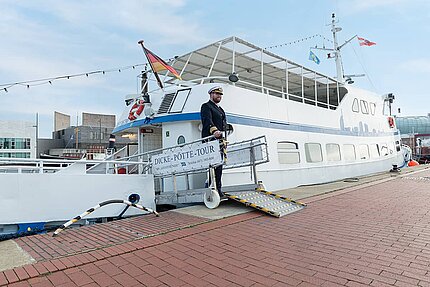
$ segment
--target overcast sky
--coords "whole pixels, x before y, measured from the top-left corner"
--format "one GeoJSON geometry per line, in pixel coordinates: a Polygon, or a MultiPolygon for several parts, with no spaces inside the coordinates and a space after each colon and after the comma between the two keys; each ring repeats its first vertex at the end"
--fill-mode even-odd
{"type": "MultiPolygon", "coordinates": [[[[357,40],[346,46],[343,52],[345,74],[367,74],[362,78],[357,78],[354,85],[382,94],[392,92],[396,97],[395,111],[400,106],[402,115],[425,115],[430,112],[430,100],[426,89],[430,74],[430,57],[428,52],[430,29],[430,1],[424,0],[268,0],[264,1],[224,0],[139,0],[115,1],[111,0],[37,1],[0,0],[2,15],[0,19],[0,85],[122,67],[145,63],[145,58],[136,41],[143,39],[149,49],[165,59],[183,54],[229,36],[237,36],[258,46],[265,47],[283,44],[318,34],[331,39],[330,29],[331,13],[335,13],[343,30],[339,35],[340,44],[356,34],[378,44],[371,47],[359,47],[357,40]]],[[[82,112],[114,114],[118,117],[122,112],[124,95],[137,93],[139,67],[106,73],[53,81],[49,84],[34,86],[16,85],[0,91],[0,120],[19,120],[34,121],[35,114],[39,112],[41,137],[50,137],[53,126],[53,111],[59,111],[71,115],[73,125],[82,112]]],[[[326,53],[315,51],[321,61],[320,66],[308,60],[310,46],[331,44],[320,37],[272,49],[272,52],[331,76],[335,75],[334,61],[326,58],[326,53]]]]}

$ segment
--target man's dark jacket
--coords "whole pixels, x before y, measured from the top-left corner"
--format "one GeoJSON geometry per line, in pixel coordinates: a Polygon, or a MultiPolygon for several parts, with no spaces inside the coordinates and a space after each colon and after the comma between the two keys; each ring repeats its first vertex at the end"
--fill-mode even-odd
{"type": "Polygon", "coordinates": [[[201,106],[201,110],[200,112],[202,124],[203,125],[202,130],[202,138],[212,135],[217,130],[221,131],[225,131],[227,123],[226,122],[226,116],[224,110],[219,106],[218,106],[213,102],[209,100],[209,101],[205,103],[201,106]]]}

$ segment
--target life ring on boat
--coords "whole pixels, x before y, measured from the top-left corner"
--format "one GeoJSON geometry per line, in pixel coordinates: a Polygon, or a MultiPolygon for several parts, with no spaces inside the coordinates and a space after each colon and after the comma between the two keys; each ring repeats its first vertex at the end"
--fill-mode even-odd
{"type": "Polygon", "coordinates": [[[139,115],[143,112],[144,108],[144,101],[142,100],[137,100],[131,108],[129,113],[128,118],[131,121],[136,120],[139,115]]]}
{"type": "Polygon", "coordinates": [[[388,117],[388,123],[390,128],[394,128],[395,126],[394,118],[392,117],[388,117]]]}

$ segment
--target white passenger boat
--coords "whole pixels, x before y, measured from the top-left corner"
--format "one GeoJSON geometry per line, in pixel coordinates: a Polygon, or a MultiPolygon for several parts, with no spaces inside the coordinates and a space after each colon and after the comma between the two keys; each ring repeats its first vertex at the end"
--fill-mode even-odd
{"type": "MultiPolygon", "coordinates": [[[[393,99],[392,94],[380,95],[345,84],[343,72],[338,70],[338,79],[327,76],[263,49],[236,37],[230,37],[175,58],[171,64],[183,79],[179,81],[168,72],[162,76],[164,88],[149,89],[145,84],[141,97],[125,99],[127,104],[114,132],[118,134],[129,133],[137,134],[142,153],[155,148],[165,148],[200,138],[201,131],[200,118],[200,106],[209,99],[208,90],[215,86],[222,86],[224,93],[221,105],[226,112],[227,122],[232,125],[234,131],[228,138],[228,142],[236,142],[264,135],[267,139],[269,162],[259,165],[257,170],[259,179],[263,181],[268,191],[274,191],[298,186],[327,182],[390,170],[392,166],[403,163],[399,133],[390,114],[390,105],[393,99]],[[143,113],[130,117],[136,104],[144,105],[143,113]]],[[[249,174],[249,168],[225,170],[222,183],[228,186],[248,183],[253,181],[249,174]]],[[[177,189],[196,188],[204,187],[206,176],[174,182],[177,189]]],[[[338,45],[335,35],[338,30],[333,19],[332,28],[335,46],[333,50],[337,61],[337,68],[341,68],[338,45]]],[[[164,190],[173,187],[167,178],[161,183],[164,190]]]]}
{"type": "MultiPolygon", "coordinates": [[[[209,99],[208,90],[219,85],[225,90],[221,105],[226,112],[227,121],[234,129],[228,136],[227,160],[223,177],[223,189],[263,182],[269,192],[302,185],[316,184],[390,170],[393,164],[402,165],[401,145],[399,133],[388,111],[393,97],[379,95],[345,84],[342,72],[335,78],[322,74],[235,37],[229,37],[176,58],[171,65],[180,73],[182,80],[178,80],[170,74],[160,75],[164,88],[149,89],[150,80],[145,82],[140,95],[126,97],[126,107],[114,130],[119,135],[137,134],[138,155],[118,154],[101,162],[16,159],[0,159],[1,198],[0,203],[0,234],[23,232],[64,222],[97,203],[118,199],[130,200],[154,210],[157,203],[174,203],[202,201],[202,193],[205,189],[209,159],[203,157],[205,148],[197,146],[201,141],[200,106],[209,99]],[[181,200],[178,191],[189,191],[181,200]],[[186,155],[194,156],[194,162],[185,159],[186,155]],[[173,166],[171,160],[178,159],[177,167],[173,166]]],[[[99,209],[87,217],[90,221],[122,215],[143,214],[142,210],[130,208],[124,212],[125,205],[113,204],[99,209]]],[[[335,52],[338,68],[340,59],[335,38],[335,52]]],[[[221,158],[218,150],[218,159],[213,157],[215,163],[221,158]]],[[[142,78],[151,75],[149,70],[142,78]]]]}

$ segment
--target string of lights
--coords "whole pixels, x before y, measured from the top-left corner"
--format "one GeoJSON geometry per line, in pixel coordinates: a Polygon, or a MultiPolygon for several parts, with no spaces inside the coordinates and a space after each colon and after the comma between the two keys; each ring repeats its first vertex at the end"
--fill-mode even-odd
{"type": "Polygon", "coordinates": [[[302,42],[318,37],[323,38],[323,39],[332,43],[333,43],[333,41],[329,39],[328,39],[323,36],[319,34],[315,34],[315,35],[307,37],[293,41],[286,43],[276,45],[267,47],[263,49],[270,49],[279,48],[281,47],[290,45],[300,43],[298,42],[302,42]]]}
{"type": "Polygon", "coordinates": [[[148,63],[144,64],[138,64],[127,66],[117,68],[107,69],[103,69],[75,74],[66,75],[58,76],[47,78],[32,80],[8,83],[4,84],[0,84],[0,92],[8,92],[11,87],[18,86],[23,86],[28,89],[31,87],[49,84],[52,85],[54,81],[74,78],[81,77],[88,77],[91,75],[100,74],[105,75],[106,73],[119,72],[126,70],[132,69],[136,69],[136,67],[144,66],[145,72],[148,68],[148,63]]]}

